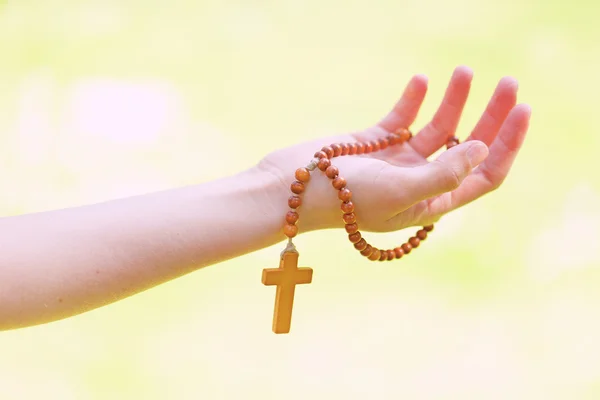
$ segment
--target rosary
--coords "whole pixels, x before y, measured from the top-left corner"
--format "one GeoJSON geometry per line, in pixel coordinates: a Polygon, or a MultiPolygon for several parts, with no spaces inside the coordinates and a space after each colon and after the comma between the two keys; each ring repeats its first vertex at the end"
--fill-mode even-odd
{"type": "MultiPolygon", "coordinates": [[[[419,245],[433,229],[433,225],[424,226],[405,243],[393,249],[387,250],[381,250],[367,243],[358,230],[357,217],[354,212],[354,205],[351,199],[353,194],[347,187],[347,182],[339,173],[338,168],[331,163],[331,159],[339,156],[367,154],[409,141],[413,135],[408,129],[401,128],[384,138],[366,143],[361,142],[332,144],[324,147],[314,154],[314,158],[306,167],[297,169],[294,174],[296,179],[290,186],[292,194],[287,201],[290,209],[285,216],[284,234],[288,237],[288,244],[281,254],[279,267],[264,269],[262,273],[262,284],[269,286],[277,286],[272,329],[275,334],[289,333],[296,285],[301,284],[308,284],[312,282],[313,269],[308,267],[298,268],[298,260],[299,254],[291,240],[299,233],[296,224],[299,218],[297,210],[302,205],[302,199],[301,195],[309,181],[311,172],[318,169],[324,173],[326,177],[332,180],[332,186],[338,193],[338,197],[341,201],[342,218],[349,240],[360,254],[371,261],[389,261],[401,258],[419,245]]],[[[455,137],[450,137],[445,145],[448,149],[458,144],[459,140],[455,137]]]]}

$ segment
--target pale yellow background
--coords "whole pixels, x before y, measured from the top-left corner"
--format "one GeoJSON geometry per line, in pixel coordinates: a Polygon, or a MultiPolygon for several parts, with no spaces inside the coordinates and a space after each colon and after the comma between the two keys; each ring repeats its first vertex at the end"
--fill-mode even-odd
{"type": "MultiPolygon", "coordinates": [[[[277,1],[5,0],[0,7],[0,212],[10,215],[67,207],[210,180],[249,167],[269,151],[308,139],[370,126],[389,110],[414,72],[430,76],[430,92],[414,129],[424,125],[437,106],[453,67],[463,63],[475,69],[472,97],[457,135],[464,138],[473,126],[499,78],[511,74],[520,80],[520,100],[533,106],[531,132],[508,180],[499,191],[441,220],[428,243],[403,261],[376,266],[357,257],[340,230],[298,237],[302,265],[315,267],[314,284],[298,288],[292,335],[275,336],[270,330],[274,292],[260,283],[261,268],[276,266],[281,245],[200,271],[121,302],[78,317],[40,327],[0,333],[0,399],[596,399],[600,397],[600,195],[598,113],[600,54],[597,1],[422,1],[277,1]]],[[[390,235],[369,235],[373,242],[390,245],[405,240],[408,231],[390,235]]]]}

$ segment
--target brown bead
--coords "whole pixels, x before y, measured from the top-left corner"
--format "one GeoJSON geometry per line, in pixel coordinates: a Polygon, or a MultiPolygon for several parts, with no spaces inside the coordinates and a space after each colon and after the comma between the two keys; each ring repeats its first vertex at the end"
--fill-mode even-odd
{"type": "Polygon", "coordinates": [[[449,149],[459,144],[459,139],[455,137],[451,137],[453,138],[449,138],[446,144],[447,148],[449,149]]]}
{"type": "Polygon", "coordinates": [[[400,247],[396,247],[394,250],[395,255],[396,259],[400,259],[404,255],[404,251],[400,247]]]}
{"type": "Polygon", "coordinates": [[[410,238],[408,242],[411,246],[413,248],[417,248],[419,246],[420,242],[420,241],[416,236],[415,238],[414,236],[410,238]]]}
{"type": "Polygon", "coordinates": [[[348,189],[346,188],[342,188],[344,189],[340,189],[338,193],[338,198],[344,202],[346,202],[350,200],[352,196],[352,192],[348,189]]]}
{"type": "Polygon", "coordinates": [[[427,237],[427,231],[423,229],[422,229],[418,231],[416,235],[421,241],[426,239],[427,237]]]}
{"type": "Polygon", "coordinates": [[[366,257],[370,256],[374,249],[370,244],[367,244],[367,245],[364,250],[362,250],[361,249],[360,254],[366,257]]]}
{"type": "Polygon", "coordinates": [[[387,259],[388,254],[386,250],[381,250],[380,252],[380,256],[379,261],[386,261],[387,259]]]}
{"type": "Polygon", "coordinates": [[[302,202],[301,198],[299,196],[295,195],[291,196],[290,196],[288,200],[288,204],[290,208],[295,209],[301,206],[302,202]]]}
{"type": "Polygon", "coordinates": [[[358,227],[356,223],[351,223],[353,224],[346,224],[345,226],[345,230],[350,234],[354,233],[358,231],[358,227]]]}
{"type": "Polygon", "coordinates": [[[303,183],[299,181],[296,181],[291,184],[291,191],[296,194],[299,194],[305,191],[305,187],[303,183]]]}
{"type": "Polygon", "coordinates": [[[405,128],[401,128],[394,132],[400,138],[401,142],[404,142],[408,140],[412,137],[412,133],[407,129],[405,128]]]}
{"type": "Polygon", "coordinates": [[[357,144],[356,142],[357,149],[356,154],[359,155],[364,154],[365,150],[365,146],[364,143],[358,142],[357,144]]]}
{"type": "Polygon", "coordinates": [[[373,151],[373,147],[371,143],[369,142],[364,144],[364,154],[368,154],[372,152],[373,151]]]}
{"type": "Polygon", "coordinates": [[[329,146],[333,149],[334,153],[334,157],[337,157],[341,155],[342,149],[340,145],[336,143],[329,146]]]}
{"type": "Polygon", "coordinates": [[[356,143],[350,143],[349,146],[349,150],[348,155],[353,155],[357,154],[358,147],[356,143]]]}
{"type": "Polygon", "coordinates": [[[347,143],[341,143],[340,145],[342,150],[341,151],[341,155],[343,156],[348,155],[350,149],[347,143]]]}
{"type": "Polygon", "coordinates": [[[341,205],[341,210],[345,213],[352,213],[354,210],[354,204],[350,201],[346,202],[343,202],[341,205]]]}
{"type": "Polygon", "coordinates": [[[358,232],[353,233],[348,235],[350,242],[354,244],[358,242],[362,239],[362,237],[361,233],[357,231],[358,232]]]}
{"type": "Polygon", "coordinates": [[[401,245],[401,249],[402,249],[405,255],[410,253],[412,249],[412,247],[409,243],[405,243],[401,245]]]}
{"type": "Polygon", "coordinates": [[[347,224],[355,223],[356,221],[356,215],[353,213],[348,213],[343,215],[343,221],[347,224]]]}
{"type": "Polygon", "coordinates": [[[295,177],[298,181],[306,183],[307,182],[310,180],[310,173],[308,169],[306,168],[298,168],[295,173],[295,177]]]}
{"type": "Polygon", "coordinates": [[[386,149],[389,145],[389,140],[386,138],[382,138],[378,140],[381,151],[382,150],[386,149]]]}
{"type": "Polygon", "coordinates": [[[332,182],[332,184],[334,188],[339,190],[344,188],[346,185],[346,181],[344,177],[338,176],[332,182]]]}
{"type": "Polygon", "coordinates": [[[287,212],[286,215],[285,219],[288,224],[294,224],[298,221],[299,217],[299,214],[296,212],[291,210],[287,212]]]}
{"type": "Polygon", "coordinates": [[[319,160],[317,164],[318,168],[322,171],[325,171],[331,164],[331,162],[327,157],[319,159],[319,160]]]}
{"type": "Polygon", "coordinates": [[[378,261],[381,256],[381,252],[379,249],[375,248],[373,248],[373,252],[368,256],[368,259],[372,261],[378,261]]]}
{"type": "Polygon", "coordinates": [[[395,135],[392,134],[387,137],[390,146],[397,145],[395,144],[401,143],[401,140],[399,136],[395,135]]]}
{"type": "Polygon", "coordinates": [[[332,158],[334,153],[333,149],[329,146],[325,146],[320,150],[325,153],[327,153],[326,154],[328,158],[332,158]]]}
{"type": "Polygon", "coordinates": [[[424,226],[423,228],[425,231],[430,232],[434,229],[434,225],[426,225],[428,226],[424,226]]]}
{"type": "Polygon", "coordinates": [[[339,173],[339,169],[335,166],[331,165],[326,169],[325,173],[328,178],[333,179],[337,177],[339,173]]]}
{"type": "Polygon", "coordinates": [[[314,155],[314,157],[319,159],[322,158],[328,158],[326,153],[322,151],[317,151],[314,155]]]}
{"type": "Polygon", "coordinates": [[[388,253],[387,260],[390,261],[394,259],[395,259],[395,254],[394,250],[387,250],[387,255],[388,253]]]}
{"type": "Polygon", "coordinates": [[[375,152],[380,150],[380,143],[377,141],[371,141],[372,148],[372,152],[375,152]]]}
{"type": "Polygon", "coordinates": [[[296,236],[298,232],[298,227],[295,225],[290,224],[286,224],[284,227],[284,233],[287,237],[292,238],[296,236]]]}
{"type": "Polygon", "coordinates": [[[365,239],[361,238],[358,242],[354,244],[354,246],[357,250],[362,251],[366,249],[368,245],[365,239]]]}

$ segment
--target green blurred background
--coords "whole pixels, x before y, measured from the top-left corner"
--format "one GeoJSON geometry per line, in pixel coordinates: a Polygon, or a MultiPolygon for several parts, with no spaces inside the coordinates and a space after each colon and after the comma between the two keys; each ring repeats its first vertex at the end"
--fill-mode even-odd
{"type": "MultiPolygon", "coordinates": [[[[315,267],[315,283],[298,288],[292,334],[277,336],[270,332],[274,292],[260,283],[261,268],[275,266],[281,245],[211,267],[99,310],[48,325],[0,333],[0,399],[596,399],[600,397],[600,251],[600,183],[597,130],[600,57],[599,3],[580,1],[310,1],[4,0],[0,5],[0,171],[2,216],[73,206],[206,181],[247,168],[271,150],[321,136],[360,129],[375,123],[391,108],[411,75],[422,72],[430,77],[430,91],[414,129],[425,125],[437,106],[453,68],[464,63],[475,70],[472,94],[458,133],[464,139],[480,115],[499,78],[510,74],[520,81],[519,99],[533,106],[531,132],[509,178],[498,191],[444,218],[424,247],[404,261],[375,268],[347,250],[345,235],[337,231],[310,233],[297,238],[302,264],[315,267]]],[[[389,235],[370,235],[374,242],[391,245],[406,238],[407,231],[389,235]]]]}

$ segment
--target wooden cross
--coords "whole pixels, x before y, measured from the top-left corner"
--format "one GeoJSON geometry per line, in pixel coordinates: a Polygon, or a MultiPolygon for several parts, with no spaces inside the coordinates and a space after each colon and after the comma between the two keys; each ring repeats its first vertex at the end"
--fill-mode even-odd
{"type": "Polygon", "coordinates": [[[289,333],[291,324],[291,320],[295,290],[296,284],[308,284],[312,282],[313,269],[308,267],[300,268],[297,267],[299,254],[297,251],[285,251],[281,257],[279,268],[263,269],[262,280],[263,284],[268,286],[277,285],[276,293],[273,322],[272,328],[274,333],[278,334],[283,333],[289,333]]]}

